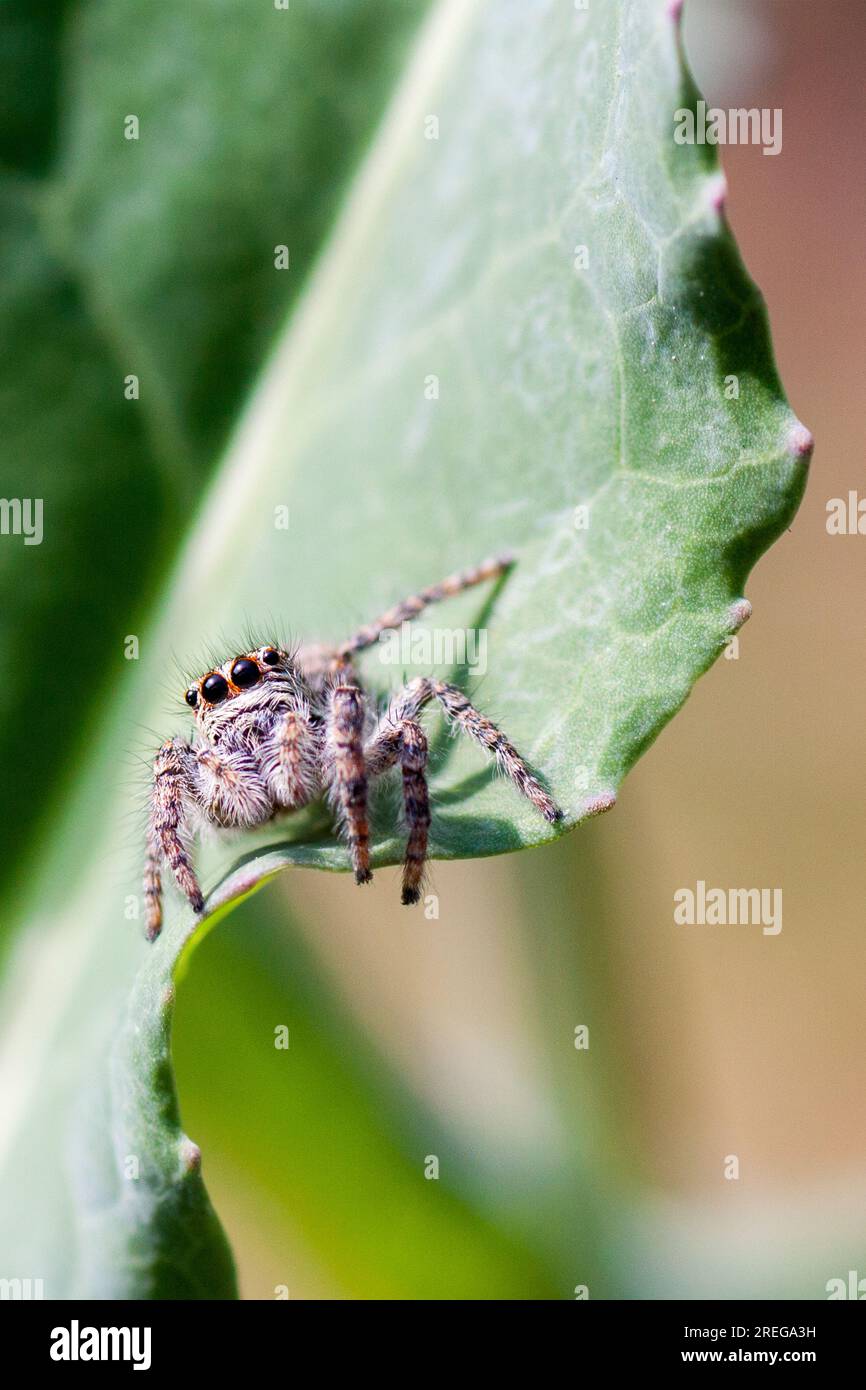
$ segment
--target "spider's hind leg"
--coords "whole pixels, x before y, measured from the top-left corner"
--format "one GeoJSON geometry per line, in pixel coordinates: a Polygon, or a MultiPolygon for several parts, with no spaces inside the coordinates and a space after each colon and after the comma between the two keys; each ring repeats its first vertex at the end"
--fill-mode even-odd
{"type": "Polygon", "coordinates": [[[371,778],[380,774],[399,761],[402,773],[403,802],[408,834],[403,867],[402,902],[405,906],[417,903],[420,898],[426,860],[430,818],[429,798],[426,774],[428,747],[426,736],[418,721],[406,718],[395,722],[390,711],[383,718],[366,751],[367,768],[371,778]]]}
{"type": "Polygon", "coordinates": [[[561,820],[563,813],[533,773],[516,749],[498,726],[481,713],[458,687],[432,678],[419,677],[409,683],[402,695],[402,711],[405,717],[415,718],[422,708],[435,699],[441,706],[449,723],[472,739],[494,757],[498,765],[520,793],[535,806],[548,822],[555,823],[561,820]]]}

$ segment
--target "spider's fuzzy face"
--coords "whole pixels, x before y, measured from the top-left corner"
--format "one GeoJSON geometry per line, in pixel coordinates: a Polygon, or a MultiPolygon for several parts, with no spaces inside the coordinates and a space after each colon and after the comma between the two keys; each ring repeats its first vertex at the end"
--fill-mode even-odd
{"type": "Polygon", "coordinates": [[[191,684],[185,692],[185,701],[195,713],[196,722],[203,728],[207,727],[211,715],[227,702],[254,688],[285,674],[289,660],[287,654],[274,645],[266,645],[255,650],[232,657],[220,666],[211,669],[191,684]]]}

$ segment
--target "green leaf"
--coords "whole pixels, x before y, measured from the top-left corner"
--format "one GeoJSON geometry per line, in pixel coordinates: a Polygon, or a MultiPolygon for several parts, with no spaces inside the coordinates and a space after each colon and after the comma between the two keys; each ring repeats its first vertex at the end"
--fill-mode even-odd
{"type": "Polygon", "coordinates": [[[46,213],[50,234],[86,288],[100,322],[128,370],[138,372],[154,428],[174,456],[192,456],[199,468],[209,466],[290,303],[309,273],[346,181],[366,143],[427,0],[294,0],[286,9],[237,1],[189,0],[183,7],[144,0],[98,0],[81,10],[67,61],[68,102],[56,178],[46,213]],[[277,245],[289,246],[289,271],[274,267],[277,245]],[[126,139],[128,115],[138,119],[136,138],[126,139]]]}
{"type": "Polygon", "coordinates": [[[201,1181],[201,1151],[181,1130],[170,1055],[170,1029],[175,997],[172,973],[178,957],[176,941],[152,951],[138,974],[119,1026],[111,1040],[109,1065],[100,1067],[71,1128],[69,1164],[77,1216],[78,1258],[70,1293],[82,1297],[170,1299],[231,1298],[237,1295],[232,1255],[201,1181]]]}
{"type": "MultiPolygon", "coordinates": [[[[520,6],[446,5],[438,13],[319,275],[253,402],[170,603],[163,635],[189,649],[200,632],[240,627],[244,615],[285,614],[297,634],[337,639],[401,597],[505,547],[516,550],[518,565],[496,594],[473,592],[427,616],[427,631],[479,626],[487,639],[486,670],[460,673],[549,783],[572,825],[612,804],[624,776],[749,614],[742,592],[752,563],[791,519],[804,487],[810,439],[788,409],[775,373],[762,301],[743,270],[720,208],[724,185],[705,148],[674,144],[674,110],[693,95],[682,69],[675,24],[664,3],[635,1],[574,12],[562,5],[543,6],[530,39],[520,6]],[[273,507],[290,507],[290,534],[274,528],[273,507]],[[424,139],[427,114],[438,113],[439,139],[424,139]]],[[[435,855],[464,857],[532,845],[556,834],[470,746],[451,740],[439,743],[433,776],[435,855]]],[[[264,874],[291,862],[343,869],[346,855],[329,834],[314,839],[302,821],[282,845],[274,827],[244,842],[264,874]]],[[[395,862],[402,848],[390,803],[376,821],[375,863],[395,862]]],[[[404,674],[373,651],[362,670],[373,689],[395,688],[404,674]]],[[[223,849],[207,861],[211,883],[230,868],[235,851],[223,849]]]]}
{"type": "MultiPolygon", "coordinates": [[[[23,1009],[41,1004],[47,1039],[17,1079],[3,1180],[18,1189],[26,1172],[42,1194],[37,1216],[23,1203],[14,1237],[23,1269],[53,1260],[58,1290],[76,1286],[56,1250],[77,1248],[58,1154],[66,1125],[63,1087],[50,1064],[58,1035],[77,1065],[109,1047],[109,1020],[136,967],[145,969],[127,1008],[127,1037],[158,1037],[157,1012],[173,957],[193,926],[184,908],[174,916],[156,958],[131,939],[123,897],[136,891],[138,863],[118,825],[130,802],[130,786],[112,789],[131,725],[144,723],[164,734],[184,726],[162,715],[156,696],[172,651],[185,657],[245,621],[288,623],[297,635],[338,638],[403,595],[502,548],[515,549],[519,563],[495,594],[475,590],[429,617],[430,629],[482,626],[487,638],[486,672],[458,671],[551,786],[572,825],[611,804],[624,776],[749,613],[742,590],[753,562],[791,520],[803,489],[810,441],[787,407],[774,370],[762,302],[744,272],[721,214],[721,180],[707,150],[673,143],[674,110],[694,100],[667,0],[621,0],[582,11],[555,0],[534,7],[531,25],[519,0],[449,0],[436,10],[330,245],[242,421],[168,595],[59,836],[39,907],[53,925],[23,939],[7,988],[23,1009]],[[65,967],[34,983],[53,950],[65,967]],[[291,512],[288,533],[273,524],[280,506],[291,512]],[[589,527],[574,525],[579,506],[588,506],[589,527]]],[[[433,773],[435,854],[468,857],[535,844],[553,833],[473,749],[438,738],[433,773]]],[[[150,1182],[175,1214],[165,1233],[144,1207],[118,1239],[146,1226],[151,1258],[177,1269],[183,1219],[178,1162],[183,1149],[164,1052],[113,1049],[115,1116],[131,1105],[112,1153],[140,1140],[143,1080],[150,1182]]],[[[212,912],[224,909],[287,864],[345,868],[345,854],[315,813],[202,857],[212,912]]],[[[401,842],[385,802],[376,811],[375,862],[399,860],[401,842]]],[[[371,653],[362,667],[373,689],[388,690],[403,677],[371,653]]],[[[106,1288],[104,1267],[86,1282],[106,1288]]]]}
{"type": "Polygon", "coordinates": [[[0,448],[0,496],[44,500],[44,536],[40,546],[6,539],[0,549],[1,592],[17,596],[0,610],[0,794],[20,807],[7,832],[7,866],[24,878],[24,847],[38,802],[17,797],[24,778],[45,790],[88,739],[87,715],[111,694],[126,666],[124,640],[142,631],[152,599],[245,391],[311,267],[427,0],[293,0],[289,11],[237,1],[188,0],[182,10],[165,0],[98,0],[86,5],[6,0],[0,12],[0,388],[5,423],[0,448]],[[19,736],[20,713],[44,698],[43,670],[21,653],[48,650],[64,675],[65,709],[26,744],[19,736]],[[274,245],[290,244],[291,270],[275,270],[274,245]],[[138,115],[139,139],[124,138],[125,115],[138,115]],[[138,400],[124,394],[128,375],[138,376],[138,400]]]}

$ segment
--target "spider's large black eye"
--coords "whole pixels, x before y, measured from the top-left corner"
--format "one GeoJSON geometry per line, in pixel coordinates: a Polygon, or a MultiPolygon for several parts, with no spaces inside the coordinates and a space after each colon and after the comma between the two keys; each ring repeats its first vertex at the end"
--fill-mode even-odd
{"type": "Polygon", "coordinates": [[[268,648],[262,652],[262,661],[269,666],[275,666],[280,663],[280,652],[272,648],[268,648]]]}
{"type": "Polygon", "coordinates": [[[246,658],[239,658],[234,663],[231,669],[231,678],[234,684],[241,688],[246,688],[255,684],[260,678],[260,670],[255,662],[246,658]]]}
{"type": "Polygon", "coordinates": [[[195,708],[198,703],[198,690],[194,687],[190,687],[185,694],[185,700],[190,707],[195,708]]]}
{"type": "Polygon", "coordinates": [[[229,694],[228,685],[224,677],[218,673],[213,673],[204,680],[201,688],[204,699],[213,704],[220,702],[229,694]]]}

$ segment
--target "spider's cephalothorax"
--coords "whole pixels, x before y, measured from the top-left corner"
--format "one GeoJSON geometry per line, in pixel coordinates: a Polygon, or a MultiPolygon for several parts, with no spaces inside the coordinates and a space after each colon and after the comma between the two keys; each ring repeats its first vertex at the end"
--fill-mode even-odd
{"type": "Polygon", "coordinates": [[[419,717],[429,702],[437,701],[449,722],[489,751],[520,792],[552,823],[562,813],[502,732],[477,710],[457,687],[429,677],[418,677],[393,696],[385,713],[378,716],[375,703],[363,690],[353,667],[353,655],[375,643],[381,634],[417,616],[427,605],[504,573],[512,561],[502,556],[454,576],[402,602],[337,648],[305,647],[292,654],[273,644],[240,654],[204,674],[188,688],[184,697],[194,713],[196,733],[191,742],[177,737],[161,745],[154,762],[144,887],[147,935],[152,941],[162,929],[161,868],[164,861],[196,912],[202,912],[204,900],[190,856],[190,838],[204,823],[223,828],[253,827],[327,796],[347,845],[357,883],[371,879],[367,806],[368,783],[396,765],[401,769],[407,838],[401,900],[408,905],[420,900],[430,818],[426,775],[427,741],[419,717]]]}

